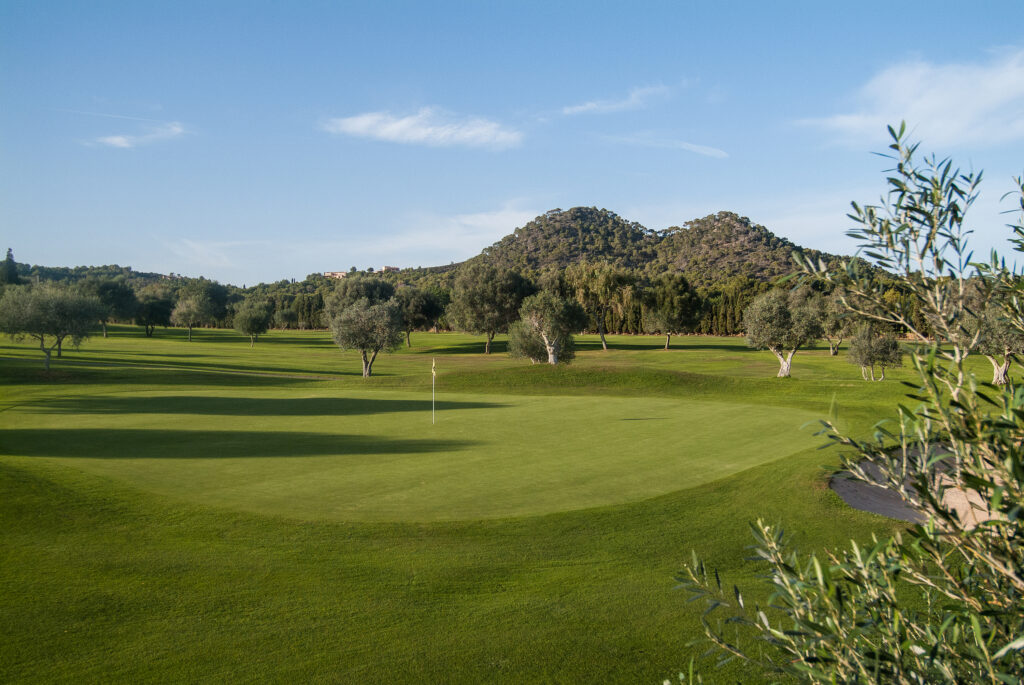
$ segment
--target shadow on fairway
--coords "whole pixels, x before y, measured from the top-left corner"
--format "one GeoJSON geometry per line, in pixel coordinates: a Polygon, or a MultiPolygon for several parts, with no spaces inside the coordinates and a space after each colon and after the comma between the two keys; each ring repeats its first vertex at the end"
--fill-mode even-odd
{"type": "MultiPolygon", "coordinates": [[[[271,398],[187,396],[165,397],[84,397],[53,400],[37,404],[33,407],[43,412],[86,414],[181,414],[247,416],[332,416],[361,415],[419,411],[430,412],[431,400],[402,400],[367,398],[293,398],[289,399],[271,398]]],[[[490,409],[503,408],[509,405],[487,402],[437,401],[436,406],[437,411],[460,409],[490,409]]]]}
{"type": "Polygon", "coordinates": [[[0,454],[31,457],[115,459],[222,459],[243,458],[410,454],[460,451],[475,446],[477,442],[464,440],[398,439],[384,437],[300,432],[236,431],[192,431],[129,429],[18,429],[4,431],[0,437],[0,454]]]}

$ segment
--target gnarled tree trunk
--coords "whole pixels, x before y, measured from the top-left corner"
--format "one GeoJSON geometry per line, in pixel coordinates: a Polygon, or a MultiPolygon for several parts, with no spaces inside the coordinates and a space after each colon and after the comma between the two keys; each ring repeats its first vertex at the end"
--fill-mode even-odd
{"type": "Polygon", "coordinates": [[[770,350],[775,354],[780,364],[780,369],[777,375],[780,378],[790,377],[791,369],[791,361],[797,349],[790,350],[784,355],[781,349],[774,348],[770,350]]]}
{"type": "Polygon", "coordinates": [[[558,361],[559,345],[557,339],[550,339],[542,333],[541,337],[544,343],[548,356],[548,363],[552,365],[557,365],[558,361]]]}
{"type": "Polygon", "coordinates": [[[670,350],[670,345],[671,333],[666,333],[666,340],[664,349],[666,350],[670,350]]]}
{"type": "Polygon", "coordinates": [[[485,354],[490,354],[491,343],[495,335],[495,332],[488,332],[486,335],[485,354]]]}
{"type": "Polygon", "coordinates": [[[993,367],[993,377],[992,384],[998,386],[1007,384],[1008,380],[1008,372],[1011,361],[1010,355],[1004,356],[1001,362],[997,361],[996,357],[991,355],[985,355],[993,367]]]}
{"type": "Polygon", "coordinates": [[[361,350],[361,354],[363,370],[363,378],[367,378],[371,376],[372,372],[372,366],[381,348],[376,349],[372,350],[372,354],[368,357],[367,350],[361,350]]]}

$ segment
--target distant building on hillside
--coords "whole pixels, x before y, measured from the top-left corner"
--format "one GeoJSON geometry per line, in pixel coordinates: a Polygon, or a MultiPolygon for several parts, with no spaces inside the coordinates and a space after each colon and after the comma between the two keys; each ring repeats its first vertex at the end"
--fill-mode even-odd
{"type": "Polygon", "coordinates": [[[393,266],[385,266],[381,267],[380,272],[393,272],[398,271],[401,269],[399,267],[393,266]]]}
{"type": "Polygon", "coordinates": [[[343,279],[347,277],[347,272],[339,271],[326,271],[322,274],[328,278],[343,279]]]}

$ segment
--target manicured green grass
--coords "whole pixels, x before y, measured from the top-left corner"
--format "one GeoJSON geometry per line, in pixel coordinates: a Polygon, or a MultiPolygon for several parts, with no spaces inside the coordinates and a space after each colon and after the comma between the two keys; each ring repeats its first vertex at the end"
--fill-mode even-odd
{"type": "MultiPolygon", "coordinates": [[[[479,337],[439,334],[414,335],[414,348],[380,358],[374,379],[362,380],[355,355],[340,353],[323,332],[270,333],[251,350],[237,333],[203,330],[191,344],[175,329],[148,340],[134,329],[113,327],[110,339],[92,339],[42,374],[41,355],[25,345],[0,342],[0,666],[1,682],[219,681],[460,682],[660,682],[701,653],[698,606],[674,587],[672,575],[695,548],[733,580],[750,587],[758,569],[747,557],[748,521],[760,516],[784,524],[804,551],[892,529],[895,524],[848,509],[825,487],[822,464],[836,461],[803,426],[838,406],[840,420],[848,429],[865,434],[902,396],[897,382],[864,384],[856,368],[819,350],[797,354],[793,379],[775,379],[772,355],[746,350],[741,339],[682,338],[666,353],[661,337],[613,337],[607,354],[586,337],[573,367],[554,369],[483,354],[479,337]],[[430,358],[439,360],[437,424],[430,425],[430,358]]],[[[757,677],[734,665],[715,676],[756,683],[757,677]]]]}

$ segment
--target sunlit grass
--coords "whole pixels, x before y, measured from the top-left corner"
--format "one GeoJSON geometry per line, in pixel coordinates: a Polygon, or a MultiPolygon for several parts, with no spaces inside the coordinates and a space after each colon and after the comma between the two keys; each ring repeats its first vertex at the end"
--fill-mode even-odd
{"type": "MultiPolygon", "coordinates": [[[[428,333],[413,336],[414,348],[380,358],[374,379],[362,380],[356,355],[340,352],[323,332],[271,332],[251,350],[242,337],[227,331],[200,330],[192,344],[174,329],[148,339],[134,328],[113,327],[111,337],[92,339],[42,373],[41,355],[26,345],[0,341],[0,599],[0,682],[218,681],[465,682],[661,682],[699,653],[699,608],[673,587],[672,575],[693,549],[743,584],[758,571],[747,559],[748,521],[759,516],[783,524],[804,551],[890,528],[894,524],[848,509],[824,487],[822,464],[836,461],[802,425],[826,415],[835,398],[843,425],[866,434],[904,392],[896,382],[865,384],[856,368],[820,349],[797,354],[791,379],[776,379],[772,355],[747,349],[740,338],[676,337],[667,353],[660,337],[613,336],[609,353],[584,336],[576,364],[555,369],[482,353],[482,338],[428,333]],[[430,359],[438,362],[438,422],[430,425],[430,359]]],[[[757,676],[733,667],[721,679],[756,683],[757,676]]]]}

